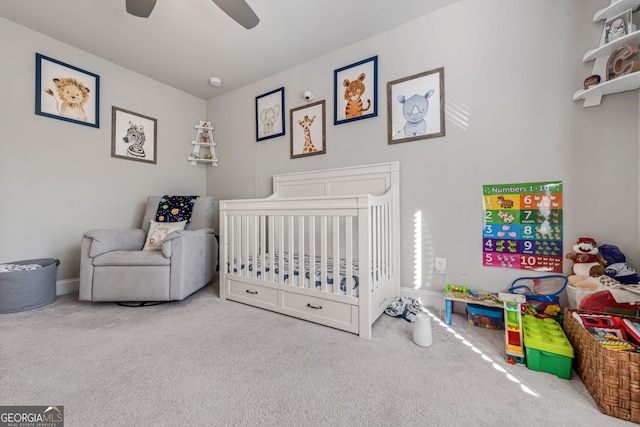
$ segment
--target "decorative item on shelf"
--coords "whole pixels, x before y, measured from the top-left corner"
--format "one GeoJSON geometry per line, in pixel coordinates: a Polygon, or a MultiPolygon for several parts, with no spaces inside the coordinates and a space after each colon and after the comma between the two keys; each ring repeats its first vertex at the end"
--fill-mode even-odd
{"type": "Polygon", "coordinates": [[[640,60],[633,60],[634,57],[640,53],[640,47],[636,45],[625,44],[613,51],[608,60],[606,66],[607,80],[611,80],[621,76],[633,73],[640,70],[640,60]]]}
{"type": "Polygon", "coordinates": [[[195,165],[199,163],[207,163],[213,166],[217,166],[218,159],[215,155],[215,149],[216,143],[213,138],[213,132],[214,128],[210,121],[201,121],[193,127],[197,130],[196,139],[190,143],[193,145],[193,151],[187,160],[191,162],[191,165],[195,165]],[[205,153],[201,153],[201,149],[205,149],[205,153]]]}
{"type": "Polygon", "coordinates": [[[636,45],[640,44],[640,33],[632,22],[632,14],[640,8],[640,0],[610,0],[608,5],[595,12],[592,22],[601,24],[601,35],[598,46],[587,51],[584,55],[582,61],[593,64],[593,71],[589,74],[601,76],[601,81],[596,84],[590,84],[591,80],[586,80],[584,86],[573,93],[573,101],[583,100],[583,107],[591,107],[600,105],[604,96],[629,91],[640,89],[640,73],[634,73],[634,64],[625,64],[625,58],[621,58],[616,65],[612,54],[616,49],[621,47],[625,44],[636,45]],[[615,77],[625,76],[620,79],[615,77]]]}
{"type": "Polygon", "coordinates": [[[632,9],[628,9],[620,14],[609,19],[605,23],[605,43],[608,43],[623,37],[628,34],[632,31],[631,25],[632,13],[632,9]]]}
{"type": "Polygon", "coordinates": [[[602,78],[598,75],[591,75],[584,80],[584,89],[586,90],[593,86],[594,86],[600,83],[601,79],[602,78]]]}

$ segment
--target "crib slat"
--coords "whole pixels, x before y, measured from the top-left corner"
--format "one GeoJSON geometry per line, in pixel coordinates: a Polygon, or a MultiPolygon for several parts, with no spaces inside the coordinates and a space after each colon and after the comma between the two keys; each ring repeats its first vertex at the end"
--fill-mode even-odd
{"type": "Polygon", "coordinates": [[[288,236],[288,244],[287,249],[289,270],[287,273],[288,275],[289,285],[294,285],[295,281],[293,276],[294,262],[294,216],[287,216],[287,220],[288,230],[287,228],[288,236]]]}
{"type": "Polygon", "coordinates": [[[248,218],[250,219],[249,226],[250,239],[251,243],[250,250],[249,261],[252,265],[250,273],[250,277],[254,278],[258,277],[258,255],[259,231],[258,233],[259,225],[259,215],[252,215],[248,218]]]}
{"type": "Polygon", "coordinates": [[[321,261],[320,266],[321,272],[320,271],[321,292],[327,292],[327,257],[328,253],[327,246],[328,248],[327,235],[327,216],[321,216],[320,219],[320,255],[321,261]]]}
{"type": "Polygon", "coordinates": [[[315,241],[316,233],[316,224],[314,216],[310,216],[308,220],[308,234],[309,238],[308,247],[309,269],[308,271],[309,283],[309,287],[312,289],[316,289],[316,264],[315,266],[316,258],[316,245],[315,241]]]}
{"type": "Polygon", "coordinates": [[[223,260],[227,273],[231,274],[235,274],[233,270],[234,270],[235,251],[235,221],[235,216],[229,215],[227,219],[226,237],[228,241],[227,257],[223,260]]]}
{"type": "MultiPolygon", "coordinates": [[[[353,295],[353,282],[353,240],[352,217],[345,217],[345,261],[346,265],[345,284],[345,295],[353,295]]],[[[334,267],[334,270],[340,271],[340,265],[334,267]]]]}
{"type": "Polygon", "coordinates": [[[278,246],[279,256],[278,260],[279,282],[280,284],[284,284],[284,277],[285,273],[283,265],[284,265],[284,252],[285,246],[284,229],[285,231],[284,222],[284,216],[280,215],[277,222],[278,226],[278,246]]]}
{"type": "Polygon", "coordinates": [[[298,260],[297,271],[299,272],[298,277],[298,281],[297,286],[301,287],[305,287],[305,274],[306,266],[304,261],[305,259],[305,241],[304,237],[305,231],[305,216],[298,216],[298,260]]]}
{"type": "Polygon", "coordinates": [[[333,281],[333,288],[332,290],[334,294],[340,294],[340,277],[339,273],[340,251],[340,237],[339,239],[340,231],[340,216],[333,216],[332,237],[333,244],[332,263],[332,268],[331,266],[333,281]]]}
{"type": "Polygon", "coordinates": [[[260,263],[260,268],[259,273],[261,278],[264,279],[265,277],[265,272],[266,268],[265,261],[265,256],[266,234],[265,224],[266,218],[264,215],[260,215],[259,218],[260,242],[258,246],[258,255],[260,260],[259,265],[260,263]]]}
{"type": "Polygon", "coordinates": [[[275,235],[274,231],[275,223],[275,219],[273,215],[268,215],[268,232],[267,230],[268,237],[268,248],[267,255],[269,271],[265,273],[265,280],[274,281],[274,275],[275,267],[274,263],[275,261],[274,257],[275,235]]]}
{"type": "Polygon", "coordinates": [[[390,252],[392,239],[390,239],[390,234],[391,230],[389,220],[389,211],[390,207],[389,203],[385,203],[384,208],[384,232],[385,240],[383,245],[385,252],[384,267],[384,272],[385,282],[389,277],[391,262],[391,254],[390,252]]]}
{"type": "Polygon", "coordinates": [[[379,252],[379,248],[378,244],[379,236],[378,211],[377,207],[375,206],[370,209],[371,225],[372,230],[371,231],[372,253],[371,254],[371,271],[364,273],[369,275],[371,279],[372,288],[375,288],[376,280],[376,272],[379,264],[378,260],[379,252]]]}
{"type": "Polygon", "coordinates": [[[243,229],[242,230],[242,261],[245,266],[244,271],[244,276],[249,276],[249,250],[250,246],[249,235],[249,217],[245,214],[242,218],[243,229]]]}

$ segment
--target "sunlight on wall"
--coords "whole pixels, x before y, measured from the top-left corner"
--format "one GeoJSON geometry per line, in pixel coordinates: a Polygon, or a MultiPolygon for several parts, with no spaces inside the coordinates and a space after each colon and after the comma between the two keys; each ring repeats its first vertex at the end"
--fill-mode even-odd
{"type": "Polygon", "coordinates": [[[414,289],[420,289],[424,283],[426,288],[432,282],[433,274],[434,253],[433,244],[430,231],[428,226],[424,220],[422,212],[423,211],[419,210],[414,213],[414,252],[413,256],[414,260],[414,289]],[[426,277],[423,277],[424,274],[423,265],[427,266],[426,277]]]}
{"type": "Polygon", "coordinates": [[[470,350],[479,355],[481,359],[491,364],[491,367],[501,374],[504,374],[507,379],[515,383],[520,385],[520,387],[523,392],[535,397],[539,397],[539,395],[524,384],[517,378],[513,375],[509,373],[501,366],[484,353],[465,338],[459,334],[449,325],[445,323],[437,316],[432,313],[428,309],[424,308],[427,313],[433,320],[456,338],[462,341],[464,345],[468,346],[470,350]]]}
{"type": "Polygon", "coordinates": [[[470,100],[461,99],[447,96],[445,103],[445,117],[451,122],[462,130],[467,131],[469,127],[470,109],[471,111],[470,100]]]}

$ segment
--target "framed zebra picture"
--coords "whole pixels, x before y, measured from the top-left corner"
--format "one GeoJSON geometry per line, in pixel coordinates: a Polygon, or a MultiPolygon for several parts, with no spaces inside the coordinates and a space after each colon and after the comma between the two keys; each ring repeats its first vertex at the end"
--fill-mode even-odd
{"type": "Polygon", "coordinates": [[[326,153],[325,136],[325,99],[299,107],[290,110],[290,128],[291,142],[290,155],[291,159],[326,153]]]}
{"type": "Polygon", "coordinates": [[[378,56],[372,57],[338,69],[334,70],[334,125],[336,125],[358,120],[374,117],[378,116],[378,97],[377,70],[378,56]]]}
{"type": "Polygon", "coordinates": [[[112,111],[112,157],[157,164],[157,120],[153,118],[113,106],[112,111]]]}

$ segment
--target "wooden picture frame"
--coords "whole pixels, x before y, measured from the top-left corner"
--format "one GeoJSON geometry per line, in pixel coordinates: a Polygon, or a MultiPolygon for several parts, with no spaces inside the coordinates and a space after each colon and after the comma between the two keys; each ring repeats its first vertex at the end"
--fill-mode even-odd
{"type": "Polygon", "coordinates": [[[284,114],[285,108],[284,87],[282,87],[266,93],[257,97],[255,101],[256,109],[256,141],[261,141],[285,135],[285,121],[284,114]]]}
{"type": "Polygon", "coordinates": [[[387,83],[388,123],[388,144],[394,144],[445,136],[444,79],[444,67],[434,69],[387,83]]]}
{"type": "Polygon", "coordinates": [[[99,128],[99,111],[100,79],[98,75],[41,54],[36,52],[36,81],[35,114],[61,120],[92,127],[99,128]]]}
{"type": "Polygon", "coordinates": [[[143,162],[157,164],[157,120],[147,116],[113,106],[112,109],[112,157],[143,162]]]}
{"type": "Polygon", "coordinates": [[[290,154],[291,159],[326,153],[325,100],[322,100],[299,107],[290,110],[290,133],[291,137],[290,154]]]}
{"type": "Polygon", "coordinates": [[[334,73],[334,125],[346,123],[353,121],[375,117],[378,115],[378,92],[377,71],[378,57],[374,56],[335,70],[334,73]]]}

